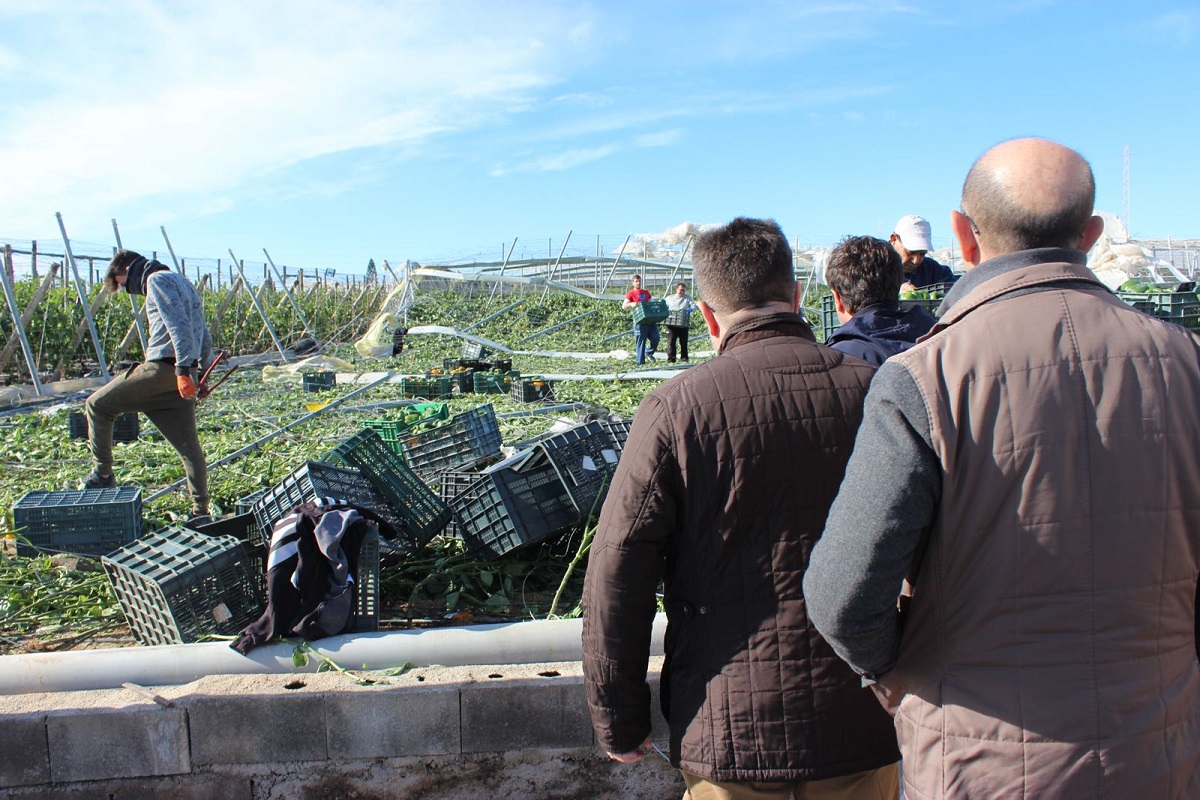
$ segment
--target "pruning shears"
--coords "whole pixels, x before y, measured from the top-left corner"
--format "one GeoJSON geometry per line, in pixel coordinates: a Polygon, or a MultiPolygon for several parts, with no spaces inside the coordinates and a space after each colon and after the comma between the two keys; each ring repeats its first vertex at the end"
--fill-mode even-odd
{"type": "Polygon", "coordinates": [[[197,401],[203,400],[225,381],[237,370],[239,365],[234,365],[222,374],[220,378],[210,385],[209,380],[215,368],[228,354],[224,351],[220,351],[204,371],[197,383],[197,401]]]}

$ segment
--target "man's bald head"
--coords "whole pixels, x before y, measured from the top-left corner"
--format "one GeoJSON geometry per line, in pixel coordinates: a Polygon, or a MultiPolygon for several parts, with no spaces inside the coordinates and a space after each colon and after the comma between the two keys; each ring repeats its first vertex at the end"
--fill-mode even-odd
{"type": "Polygon", "coordinates": [[[968,173],[962,192],[962,209],[975,223],[980,246],[992,256],[1036,248],[1051,247],[1088,248],[1091,243],[1083,244],[1094,204],[1095,184],[1090,166],[1078,153],[1060,144],[1039,138],[1024,138],[1004,142],[992,148],[977,160],[968,173]]]}

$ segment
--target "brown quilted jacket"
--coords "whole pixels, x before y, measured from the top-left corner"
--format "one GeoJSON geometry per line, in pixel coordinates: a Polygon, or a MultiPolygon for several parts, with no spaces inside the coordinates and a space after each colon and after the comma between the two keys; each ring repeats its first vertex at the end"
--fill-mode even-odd
{"type": "Polygon", "coordinates": [[[895,722],[905,758],[905,794],[911,798],[1200,798],[1200,683],[1193,619],[1200,554],[1200,340],[1187,331],[1133,311],[1098,284],[1081,263],[1020,265],[978,285],[946,311],[934,336],[896,359],[910,371],[928,409],[931,443],[944,469],[941,502],[906,618],[897,665],[882,681],[902,696],[895,722]]]}
{"type": "Polygon", "coordinates": [[[584,669],[589,703],[600,746],[613,753],[636,748],[650,732],[650,699],[646,676],[656,586],[663,581],[668,622],[661,692],[663,712],[670,725],[672,764],[718,782],[820,780],[883,766],[899,759],[891,720],[848,666],[838,659],[807,619],[801,585],[810,550],[819,536],[851,451],[873,367],[815,343],[809,326],[793,313],[755,318],[732,328],[718,358],[694,367],[650,393],[640,406],[599,522],[586,579],[584,603],[584,669]]]}

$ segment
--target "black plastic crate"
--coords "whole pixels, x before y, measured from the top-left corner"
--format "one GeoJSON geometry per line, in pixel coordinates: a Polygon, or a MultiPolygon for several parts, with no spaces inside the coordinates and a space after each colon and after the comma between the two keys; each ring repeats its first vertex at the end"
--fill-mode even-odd
{"type": "Polygon", "coordinates": [[[539,376],[525,376],[513,381],[511,388],[511,396],[515,399],[522,402],[535,402],[546,399],[552,399],[554,395],[554,383],[539,376]]]}
{"type": "Polygon", "coordinates": [[[357,471],[310,460],[268,491],[255,503],[253,510],[258,526],[257,544],[268,544],[275,523],[291,512],[296,506],[319,497],[337,499],[373,511],[399,531],[401,523],[399,515],[390,509],[387,502],[366,477],[357,471]]]}
{"type": "Polygon", "coordinates": [[[336,373],[332,371],[315,371],[302,373],[302,386],[305,391],[322,391],[332,389],[336,387],[336,373]]]}
{"type": "MultiPolygon", "coordinates": [[[[140,418],[138,412],[127,412],[119,415],[115,421],[113,431],[113,442],[119,442],[138,441],[140,433],[140,418]]],[[[87,418],[85,412],[70,412],[68,419],[69,429],[69,435],[71,439],[89,439],[89,434],[87,418]]]]}
{"type": "Polygon", "coordinates": [[[679,310],[670,310],[665,320],[667,326],[682,328],[691,328],[691,312],[684,309],[679,310]]]}
{"type": "Polygon", "coordinates": [[[254,576],[241,541],[232,536],[210,536],[183,528],[166,528],[130,544],[103,558],[102,563],[115,591],[130,628],[138,642],[148,645],[177,644],[195,642],[207,635],[234,636],[261,615],[264,605],[259,583],[254,576]]]}
{"type": "Polygon", "coordinates": [[[451,394],[449,378],[444,376],[433,376],[429,377],[403,377],[400,381],[400,388],[402,396],[408,398],[419,398],[434,399],[447,397],[451,394]]]}
{"type": "Polygon", "coordinates": [[[402,439],[401,445],[408,463],[416,474],[424,480],[431,480],[440,472],[497,452],[501,444],[501,437],[494,409],[490,403],[455,416],[447,423],[402,439]]]}
{"type": "Polygon", "coordinates": [[[632,419],[609,417],[598,421],[608,433],[618,456],[622,453],[632,425],[632,419]]]}
{"type": "MultiPolygon", "coordinates": [[[[449,506],[452,500],[468,488],[480,478],[483,470],[499,461],[503,458],[499,452],[439,473],[439,497],[449,506]]],[[[448,536],[459,536],[457,523],[452,514],[451,519],[442,534],[448,536]]]]}
{"type": "Polygon", "coordinates": [[[616,469],[619,457],[609,433],[598,420],[575,426],[542,439],[534,445],[535,458],[544,458],[550,462],[560,477],[581,517],[597,513],[616,469]]]}
{"type": "Polygon", "coordinates": [[[450,520],[449,508],[407,465],[402,457],[393,451],[374,430],[367,428],[362,430],[324,456],[322,462],[355,468],[369,481],[398,516],[397,534],[404,539],[410,552],[416,552],[444,529],[450,520]]]}
{"type": "Polygon", "coordinates": [[[489,561],[511,552],[542,541],[574,525],[579,520],[579,515],[566,489],[552,465],[547,462],[528,464],[532,452],[526,452],[488,468],[472,483],[451,501],[459,532],[467,548],[475,558],[489,561]]]}
{"type": "Polygon", "coordinates": [[[29,545],[18,539],[17,551],[19,555],[34,556],[38,550],[97,556],[103,555],[137,539],[143,532],[141,488],[137,487],[116,488],[51,491],[31,491],[20,498],[12,508],[15,532],[29,541],[29,545]]]}
{"type": "Polygon", "coordinates": [[[239,515],[253,512],[254,505],[271,489],[264,488],[262,489],[237,499],[234,503],[234,513],[239,515]]]}

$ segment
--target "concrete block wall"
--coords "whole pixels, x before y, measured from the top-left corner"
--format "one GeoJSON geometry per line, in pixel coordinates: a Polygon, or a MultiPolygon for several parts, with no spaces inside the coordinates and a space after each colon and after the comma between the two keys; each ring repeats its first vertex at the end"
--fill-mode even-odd
{"type": "MultiPolygon", "coordinates": [[[[0,697],[0,797],[160,797],[178,800],[194,797],[270,798],[377,797],[591,797],[678,798],[684,790],[678,773],[654,752],[638,765],[624,766],[608,761],[595,745],[578,663],[418,669],[365,686],[337,673],[209,677],[185,686],[0,697]]],[[[657,678],[653,678],[656,741],[665,749],[668,734],[657,708],[657,678]]]]}

